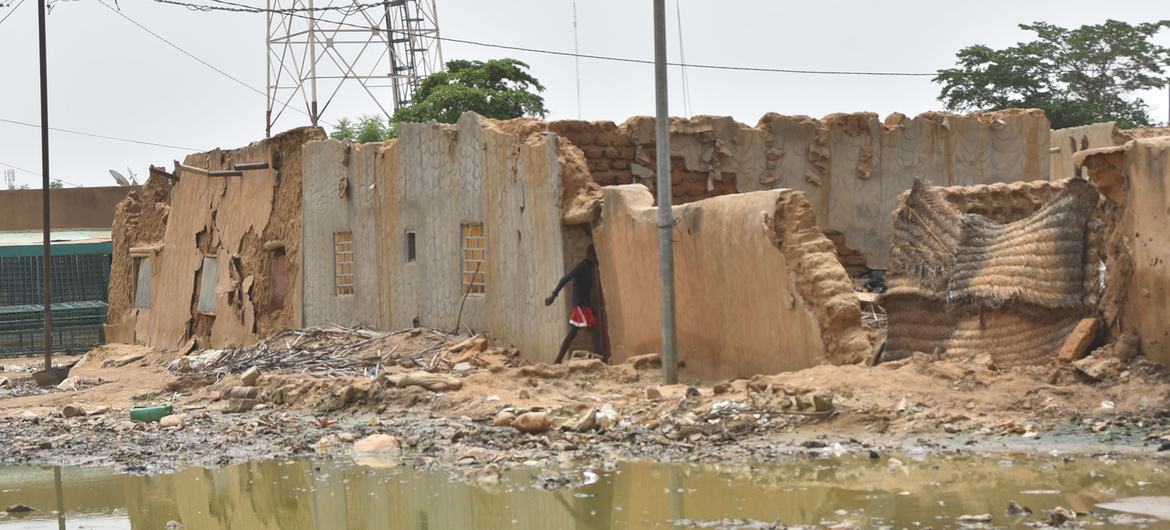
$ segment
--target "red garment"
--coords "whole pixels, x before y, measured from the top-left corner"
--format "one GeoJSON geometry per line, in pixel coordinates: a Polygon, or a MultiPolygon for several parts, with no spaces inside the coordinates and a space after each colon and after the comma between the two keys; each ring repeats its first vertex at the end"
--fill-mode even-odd
{"type": "Polygon", "coordinates": [[[579,328],[590,328],[596,326],[597,322],[591,308],[579,305],[575,305],[572,310],[569,322],[572,325],[579,328]]]}

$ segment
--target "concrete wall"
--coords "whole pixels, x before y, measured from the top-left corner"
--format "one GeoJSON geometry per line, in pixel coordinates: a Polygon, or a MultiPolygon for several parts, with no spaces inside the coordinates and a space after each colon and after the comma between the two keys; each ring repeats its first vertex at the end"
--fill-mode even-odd
{"type": "Polygon", "coordinates": [[[1082,163],[1106,199],[1106,215],[1109,222],[1105,236],[1108,272],[1105,295],[1102,301],[1102,311],[1114,339],[1131,333],[1139,338],[1141,351],[1151,359],[1170,365],[1170,274],[1170,233],[1165,228],[1170,225],[1170,136],[1132,141],[1122,146],[1085,151],[1078,154],[1076,161],[1082,163]]]}
{"type": "Polygon", "coordinates": [[[399,329],[419,325],[450,330],[456,326],[484,331],[517,347],[524,356],[535,361],[552,361],[567,326],[569,296],[550,308],[542,302],[568,267],[583,256],[589,239],[586,227],[599,210],[600,190],[590,179],[581,150],[538,127],[516,127],[468,113],[455,124],[403,124],[395,141],[351,145],[329,140],[309,142],[304,148],[303,171],[304,214],[303,255],[305,276],[304,321],[310,325],[330,323],[361,324],[382,329],[399,329]],[[485,292],[466,295],[463,283],[462,227],[467,224],[483,224],[486,245],[485,292]],[[355,287],[353,296],[336,294],[333,234],[351,231],[354,237],[355,287]],[[407,260],[407,233],[415,234],[415,260],[407,260]]]}
{"type": "MultiPolygon", "coordinates": [[[[115,206],[132,191],[139,189],[139,186],[108,186],[106,187],[91,187],[54,189],[50,191],[51,209],[50,223],[52,229],[85,228],[109,228],[113,226],[115,206]]],[[[0,212],[5,212],[0,218],[0,231],[13,231],[38,230],[42,228],[42,207],[41,189],[0,191],[0,212]]]]}
{"type": "Polygon", "coordinates": [[[234,163],[267,162],[270,169],[246,171],[242,177],[212,177],[180,171],[177,183],[154,174],[139,193],[132,193],[118,206],[113,231],[114,254],[111,275],[107,341],[139,343],[161,350],[176,350],[193,336],[203,348],[247,344],[280,330],[301,325],[300,267],[301,219],[301,146],[307,141],[325,137],[322,129],[301,127],[236,150],[218,150],[190,155],[185,160],[186,165],[213,170],[230,168],[234,163]],[[213,255],[218,263],[214,289],[214,315],[197,311],[204,257],[213,255]],[[135,256],[152,260],[151,300],[148,308],[134,308],[135,256]]]}
{"type": "MultiPolygon", "coordinates": [[[[835,258],[832,244],[817,229],[811,208],[798,191],[774,190],[717,197],[675,207],[675,263],[679,354],[691,374],[706,378],[734,377],[801,369],[827,361],[856,362],[865,356],[869,346],[861,330],[860,313],[845,272],[835,258]]],[[[606,187],[602,218],[594,233],[610,325],[609,335],[616,362],[633,355],[660,351],[657,246],[657,212],[650,194],[642,185],[606,187]]]]}
{"type": "Polygon", "coordinates": [[[332,324],[375,327],[381,324],[378,267],[378,225],[374,214],[375,198],[377,191],[375,165],[382,143],[346,144],[333,139],[308,142],[304,148],[302,163],[303,221],[302,255],[305,278],[304,291],[304,322],[309,326],[332,324]],[[353,237],[355,276],[353,294],[337,294],[334,237],[339,232],[350,232],[353,237]]]}

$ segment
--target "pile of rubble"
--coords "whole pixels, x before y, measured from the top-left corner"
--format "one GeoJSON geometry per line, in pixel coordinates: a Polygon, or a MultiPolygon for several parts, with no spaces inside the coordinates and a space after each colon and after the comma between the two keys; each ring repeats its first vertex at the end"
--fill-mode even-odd
{"type": "Polygon", "coordinates": [[[422,328],[413,328],[386,333],[357,328],[330,326],[285,330],[251,346],[206,351],[196,354],[182,356],[171,364],[170,368],[173,373],[210,373],[219,376],[244,372],[253,367],[268,373],[277,372],[296,373],[320,377],[355,376],[375,377],[388,368],[416,369],[428,372],[461,371],[489,365],[518,366],[522,361],[515,350],[492,345],[490,339],[482,334],[469,336],[422,328]]]}

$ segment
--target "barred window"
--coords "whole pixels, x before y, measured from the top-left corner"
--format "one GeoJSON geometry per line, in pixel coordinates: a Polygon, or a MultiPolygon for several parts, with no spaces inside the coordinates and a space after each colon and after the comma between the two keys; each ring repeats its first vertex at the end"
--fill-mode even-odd
{"type": "Polygon", "coordinates": [[[198,303],[198,312],[206,314],[214,314],[216,303],[216,289],[218,278],[218,262],[216,256],[206,256],[203,258],[200,282],[200,289],[198,303]]]}
{"type": "Polygon", "coordinates": [[[340,232],[334,234],[335,256],[335,283],[337,295],[354,295],[354,288],[355,268],[353,252],[353,237],[351,232],[340,232]]]}
{"type": "Polygon", "coordinates": [[[462,254],[463,262],[462,275],[463,291],[472,294],[484,294],[486,285],[485,277],[486,271],[486,240],[482,224],[464,224],[462,228],[462,254]]]}

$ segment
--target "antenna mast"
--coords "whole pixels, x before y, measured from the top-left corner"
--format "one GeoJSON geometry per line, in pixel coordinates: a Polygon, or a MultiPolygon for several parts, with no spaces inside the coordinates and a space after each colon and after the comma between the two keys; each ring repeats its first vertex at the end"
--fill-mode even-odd
{"type": "Polygon", "coordinates": [[[272,130],[290,105],[303,105],[311,125],[316,125],[343,88],[366,93],[383,115],[390,119],[396,109],[409,105],[422,79],[442,69],[443,62],[435,0],[382,0],[381,5],[361,0],[267,0],[267,78],[266,135],[271,136],[272,130]]]}

